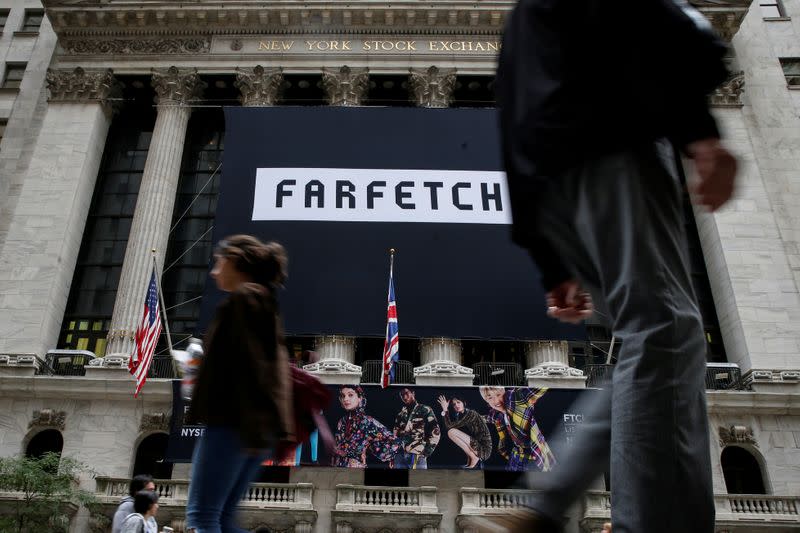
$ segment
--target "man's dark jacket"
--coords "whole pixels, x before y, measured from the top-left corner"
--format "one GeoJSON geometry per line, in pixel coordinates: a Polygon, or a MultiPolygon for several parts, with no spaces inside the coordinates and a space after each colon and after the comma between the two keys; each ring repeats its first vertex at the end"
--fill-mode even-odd
{"type": "Polygon", "coordinates": [[[727,47],[672,0],[521,0],[507,22],[498,68],[497,89],[504,160],[510,188],[514,241],[530,250],[542,272],[544,285],[548,290],[571,276],[539,234],[536,227],[537,196],[541,196],[541,187],[570,167],[595,157],[666,137],[681,149],[696,140],[720,136],[707,106],[707,95],[728,76],[723,59],[727,47]]]}

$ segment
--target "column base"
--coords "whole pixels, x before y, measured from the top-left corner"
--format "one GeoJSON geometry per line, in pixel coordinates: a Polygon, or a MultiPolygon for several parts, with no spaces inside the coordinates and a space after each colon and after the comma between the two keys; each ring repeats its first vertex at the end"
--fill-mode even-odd
{"type": "Polygon", "coordinates": [[[325,384],[359,384],[361,380],[362,370],[360,366],[348,362],[342,359],[325,359],[315,363],[304,365],[303,369],[313,374],[325,384]]]}
{"type": "Polygon", "coordinates": [[[129,373],[128,366],[129,355],[106,355],[105,357],[94,359],[85,367],[86,372],[85,377],[91,379],[103,379],[130,380],[134,377],[129,373]]]}
{"type": "Polygon", "coordinates": [[[41,364],[41,362],[35,354],[0,354],[0,376],[27,377],[31,377],[35,375],[41,364]]]}
{"type": "Polygon", "coordinates": [[[556,362],[547,362],[538,365],[525,371],[525,376],[529,387],[543,388],[543,387],[556,388],[585,388],[586,378],[581,370],[556,362]]]}
{"type": "Polygon", "coordinates": [[[800,370],[778,370],[752,369],[741,378],[743,383],[750,386],[754,392],[793,393],[800,391],[800,370]]]}
{"type": "Polygon", "coordinates": [[[472,369],[457,364],[451,361],[436,361],[414,368],[415,384],[420,385],[451,386],[472,386],[475,376],[472,369]]]}

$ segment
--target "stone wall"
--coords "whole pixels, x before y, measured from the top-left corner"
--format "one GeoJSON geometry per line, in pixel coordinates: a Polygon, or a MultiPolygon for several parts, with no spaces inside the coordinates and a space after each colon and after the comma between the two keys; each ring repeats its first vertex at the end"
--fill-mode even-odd
{"type": "MultiPolygon", "coordinates": [[[[713,215],[698,213],[698,224],[729,361],[738,363],[745,372],[750,369],[779,370],[800,368],[800,298],[797,293],[800,282],[800,135],[800,119],[791,91],[787,86],[778,57],[800,57],[800,40],[796,29],[800,15],[800,6],[786,2],[787,9],[797,16],[787,21],[763,21],[757,4],[751,8],[733,42],[735,53],[732,69],[744,71],[745,84],[741,108],[732,107],[716,109],[715,113],[728,143],[740,158],[741,172],[735,201],[713,215]]],[[[773,380],[780,381],[780,374],[776,371],[773,380]]]]}
{"type": "Polygon", "coordinates": [[[16,29],[21,27],[25,9],[42,8],[39,0],[3,0],[0,8],[10,9],[8,20],[0,36],[0,59],[4,62],[27,62],[27,68],[19,91],[0,91],[0,118],[8,121],[0,146],[0,250],[4,243],[26,171],[30,161],[42,124],[47,105],[45,83],[46,72],[51,63],[58,39],[46,17],[37,35],[14,35],[16,29]]]}

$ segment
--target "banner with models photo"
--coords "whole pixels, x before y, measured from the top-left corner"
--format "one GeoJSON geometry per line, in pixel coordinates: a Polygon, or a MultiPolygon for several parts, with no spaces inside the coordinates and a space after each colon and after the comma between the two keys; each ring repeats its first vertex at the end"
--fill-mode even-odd
{"type": "MultiPolygon", "coordinates": [[[[334,435],[335,445],[328,450],[315,432],[312,438],[267,463],[288,466],[312,465],[350,468],[471,469],[522,471],[550,471],[559,459],[551,443],[562,440],[568,443],[579,431],[584,420],[582,412],[576,412],[576,400],[583,395],[599,393],[590,389],[555,389],[520,387],[443,387],[394,385],[383,390],[377,385],[329,385],[334,400],[323,413],[334,435]]],[[[181,416],[173,416],[167,461],[189,462],[195,439],[202,434],[204,427],[183,425],[181,416]]],[[[174,413],[186,412],[180,393],[180,383],[175,381],[173,398],[174,413]]]]}

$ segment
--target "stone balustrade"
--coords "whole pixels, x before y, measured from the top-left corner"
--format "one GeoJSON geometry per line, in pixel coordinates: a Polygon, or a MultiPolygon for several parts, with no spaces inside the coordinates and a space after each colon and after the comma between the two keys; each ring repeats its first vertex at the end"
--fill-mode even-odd
{"type": "MultiPolygon", "coordinates": [[[[729,532],[752,532],[755,522],[768,524],[778,530],[800,528],[800,497],[791,496],[730,494],[715,494],[716,520],[717,527],[729,532]]],[[[611,513],[611,502],[610,493],[602,491],[589,491],[583,499],[584,508],[581,523],[582,531],[589,533],[599,532],[604,522],[610,521],[611,513]]]]}
{"type": "Polygon", "coordinates": [[[494,512],[501,513],[509,509],[524,507],[528,505],[535,491],[525,490],[489,489],[467,488],[462,488],[460,492],[461,498],[461,514],[474,514],[481,515],[494,512]]]}
{"type": "MultiPolygon", "coordinates": [[[[285,484],[269,483],[252,483],[245,494],[240,505],[244,507],[271,508],[312,509],[313,485],[308,483],[285,484]]],[[[185,505],[188,495],[189,480],[155,480],[157,494],[161,505],[185,505]]],[[[118,503],[119,499],[128,493],[129,480],[124,478],[114,478],[98,477],[95,495],[104,503],[118,503]]]]}
{"type": "Polygon", "coordinates": [[[800,497],[788,497],[769,495],[751,495],[730,494],[726,495],[715,495],[715,501],[717,513],[720,518],[729,515],[733,515],[738,519],[760,519],[769,518],[774,519],[778,518],[792,520],[800,524],[800,497]]]}
{"type": "Polygon", "coordinates": [[[438,513],[436,487],[425,486],[421,487],[378,487],[341,484],[337,487],[337,496],[336,511],[401,511],[415,513],[438,513]]]}

